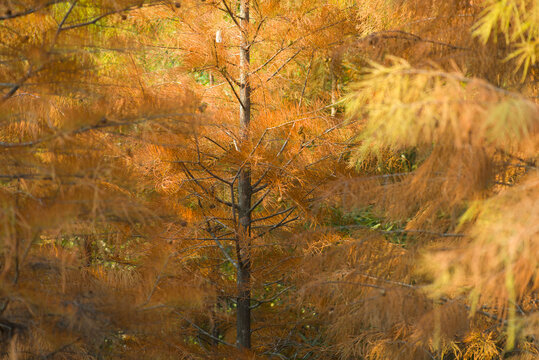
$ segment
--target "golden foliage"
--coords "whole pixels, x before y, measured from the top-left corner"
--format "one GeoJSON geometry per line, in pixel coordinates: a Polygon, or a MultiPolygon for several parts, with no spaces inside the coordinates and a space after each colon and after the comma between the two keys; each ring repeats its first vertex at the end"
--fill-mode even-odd
{"type": "Polygon", "coordinates": [[[251,1],[251,22],[242,28],[234,1],[161,1],[127,0],[74,1],[8,0],[0,5],[0,350],[3,357],[77,359],[255,359],[467,359],[531,358],[538,357],[538,180],[539,110],[537,103],[537,0],[463,1],[459,0],[353,1],[251,1]],[[253,349],[239,350],[235,347],[239,290],[237,266],[243,253],[250,263],[253,349]],[[249,42],[251,61],[248,67],[253,92],[249,135],[246,139],[237,118],[241,81],[238,50],[243,40],[249,42]],[[243,233],[238,216],[238,175],[248,168],[253,187],[250,229],[243,233]]]}

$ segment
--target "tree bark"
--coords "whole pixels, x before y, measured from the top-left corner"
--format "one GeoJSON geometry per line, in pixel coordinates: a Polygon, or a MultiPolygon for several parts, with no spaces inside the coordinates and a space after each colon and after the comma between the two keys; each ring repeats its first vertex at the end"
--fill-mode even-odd
{"type": "MultiPolygon", "coordinates": [[[[239,227],[236,242],[236,252],[238,268],[237,273],[237,345],[239,349],[251,347],[251,310],[250,306],[251,294],[251,242],[250,238],[251,216],[251,206],[252,190],[250,166],[247,162],[240,171],[238,182],[238,205],[239,227]]],[[[251,92],[249,75],[250,65],[249,18],[249,0],[241,0],[240,7],[240,25],[241,37],[240,62],[240,130],[241,144],[239,148],[243,150],[249,139],[249,135],[251,104],[251,92]]]]}
{"type": "MultiPolygon", "coordinates": [[[[338,86],[338,81],[336,73],[336,67],[335,60],[332,58],[330,61],[330,66],[331,88],[331,104],[334,104],[337,102],[338,86]]],[[[337,109],[335,105],[331,106],[331,116],[335,118],[337,111],[337,109]]]]}

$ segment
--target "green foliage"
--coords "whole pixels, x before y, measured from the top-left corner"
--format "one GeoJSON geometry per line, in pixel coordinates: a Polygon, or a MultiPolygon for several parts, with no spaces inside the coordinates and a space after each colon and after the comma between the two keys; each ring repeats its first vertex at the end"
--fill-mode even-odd
{"type": "Polygon", "coordinates": [[[392,243],[402,245],[406,245],[408,237],[402,222],[389,221],[377,215],[371,206],[370,206],[363,209],[347,212],[340,208],[332,208],[331,217],[326,225],[336,229],[344,235],[349,235],[357,230],[364,229],[372,230],[376,232],[380,232],[386,239],[392,243]]]}
{"type": "Polygon", "coordinates": [[[473,34],[477,37],[484,43],[490,40],[497,41],[499,35],[503,38],[510,49],[510,53],[506,58],[507,61],[512,60],[515,65],[515,72],[522,71],[522,81],[524,81],[529,72],[530,68],[536,65],[539,57],[539,2],[536,0],[489,0],[480,18],[473,28],[473,34]]]}

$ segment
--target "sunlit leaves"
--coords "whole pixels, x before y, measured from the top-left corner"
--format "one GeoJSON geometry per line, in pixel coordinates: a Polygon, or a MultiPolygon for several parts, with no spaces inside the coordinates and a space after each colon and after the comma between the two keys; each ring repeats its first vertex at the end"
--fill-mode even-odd
{"type": "Polygon", "coordinates": [[[415,69],[403,60],[395,60],[392,66],[386,66],[375,64],[359,83],[354,86],[354,90],[348,98],[348,114],[354,117],[365,117],[365,124],[359,136],[361,144],[351,161],[361,161],[371,154],[379,154],[386,149],[396,151],[408,147],[428,148],[447,145],[458,148],[468,145],[494,145],[508,149],[527,137],[539,120],[539,111],[536,105],[517,95],[495,87],[479,79],[469,79],[458,73],[447,73],[442,71],[415,69]]]}
{"type": "Polygon", "coordinates": [[[511,48],[509,55],[506,58],[507,61],[514,60],[515,66],[515,72],[522,71],[522,82],[529,73],[530,66],[535,66],[539,53],[539,2],[536,0],[489,0],[487,6],[483,12],[482,15],[473,28],[473,34],[485,43],[491,39],[496,42],[499,35],[505,39],[505,43],[511,48]]]}

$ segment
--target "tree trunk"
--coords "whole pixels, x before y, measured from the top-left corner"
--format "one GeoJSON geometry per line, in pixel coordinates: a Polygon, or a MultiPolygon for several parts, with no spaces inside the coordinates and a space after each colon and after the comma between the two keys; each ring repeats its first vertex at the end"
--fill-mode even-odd
{"type": "MultiPolygon", "coordinates": [[[[331,88],[331,103],[334,104],[336,103],[338,98],[337,99],[338,91],[338,80],[336,74],[336,67],[335,60],[332,58],[330,61],[330,66],[331,88]]],[[[335,105],[331,106],[331,116],[335,118],[337,111],[337,109],[335,105]]]]}
{"type": "MultiPolygon", "coordinates": [[[[251,215],[250,211],[252,194],[250,166],[247,162],[240,172],[238,180],[238,203],[239,229],[236,241],[236,251],[238,267],[237,274],[237,348],[251,348],[251,315],[250,311],[251,285],[251,242],[250,237],[251,215]]],[[[241,44],[240,55],[240,128],[241,144],[240,149],[244,149],[244,145],[248,142],[249,136],[251,101],[251,92],[249,75],[250,67],[250,46],[248,33],[249,27],[249,0],[241,0],[240,9],[241,44]]]]}

